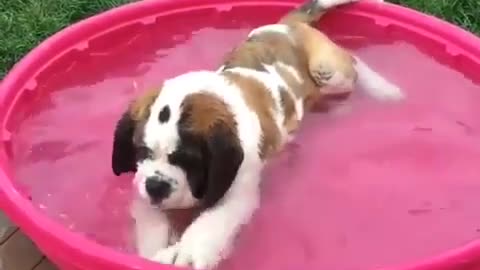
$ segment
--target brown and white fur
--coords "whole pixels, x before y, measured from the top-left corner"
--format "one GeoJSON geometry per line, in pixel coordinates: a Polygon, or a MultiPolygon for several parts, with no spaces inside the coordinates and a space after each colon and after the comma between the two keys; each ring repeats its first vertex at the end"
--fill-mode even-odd
{"type": "Polygon", "coordinates": [[[375,98],[397,100],[404,96],[401,91],[372,70],[359,59],[335,44],[319,31],[310,25],[315,22],[329,9],[356,0],[310,0],[288,14],[276,24],[263,26],[253,30],[245,41],[240,44],[228,54],[222,66],[216,71],[197,71],[184,74],[165,81],[159,89],[147,93],[133,101],[118,123],[115,131],[112,159],[113,172],[117,175],[127,172],[135,172],[134,182],[139,194],[132,204],[132,214],[136,221],[137,250],[141,256],[158,262],[203,269],[215,267],[230,250],[234,239],[243,224],[248,223],[259,203],[260,173],[265,163],[291,140],[305,113],[313,106],[327,100],[328,96],[341,93],[348,94],[357,83],[375,98]],[[199,208],[200,213],[178,238],[167,213],[173,209],[186,209],[199,208]]]}

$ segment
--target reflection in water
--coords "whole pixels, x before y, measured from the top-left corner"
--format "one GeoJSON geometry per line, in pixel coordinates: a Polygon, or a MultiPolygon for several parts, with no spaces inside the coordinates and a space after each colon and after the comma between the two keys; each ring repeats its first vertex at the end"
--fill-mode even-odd
{"type": "MultiPolygon", "coordinates": [[[[309,114],[294,146],[289,148],[270,165],[265,172],[263,204],[251,224],[245,227],[233,256],[223,267],[229,269],[363,269],[410,261],[455,247],[478,237],[480,175],[480,145],[478,141],[480,88],[462,75],[436,62],[406,43],[368,38],[357,33],[344,33],[335,37],[343,44],[354,50],[381,73],[402,86],[408,94],[408,100],[401,104],[379,104],[358,93],[352,98],[350,113],[335,115],[309,114]]],[[[113,177],[110,165],[113,126],[128,103],[139,92],[159,85],[163,79],[191,70],[216,68],[225,52],[246,36],[250,28],[270,21],[253,14],[249,17],[235,9],[225,9],[223,14],[213,10],[161,19],[150,25],[138,23],[90,42],[86,48],[71,51],[38,77],[38,93],[52,92],[36,100],[28,112],[30,116],[18,129],[14,143],[16,173],[21,184],[27,187],[34,203],[47,214],[72,230],[82,233],[101,243],[126,252],[132,252],[131,225],[127,210],[131,189],[131,176],[113,177]]],[[[274,17],[283,10],[269,10],[274,17]]]]}

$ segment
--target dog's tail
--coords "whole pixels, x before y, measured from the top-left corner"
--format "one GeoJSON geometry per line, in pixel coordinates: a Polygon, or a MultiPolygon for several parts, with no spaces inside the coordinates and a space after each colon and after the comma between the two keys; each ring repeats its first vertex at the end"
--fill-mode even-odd
{"type": "Polygon", "coordinates": [[[355,2],[359,0],[308,0],[295,9],[291,11],[280,20],[280,23],[285,23],[287,24],[296,22],[300,22],[305,23],[311,25],[317,22],[329,9],[352,2],[355,2]]]}
{"type": "Polygon", "coordinates": [[[391,101],[395,101],[404,99],[405,95],[401,89],[396,85],[386,79],[371,68],[364,62],[359,58],[355,55],[355,62],[354,67],[357,74],[357,78],[356,82],[358,86],[370,96],[378,100],[391,101]]]}

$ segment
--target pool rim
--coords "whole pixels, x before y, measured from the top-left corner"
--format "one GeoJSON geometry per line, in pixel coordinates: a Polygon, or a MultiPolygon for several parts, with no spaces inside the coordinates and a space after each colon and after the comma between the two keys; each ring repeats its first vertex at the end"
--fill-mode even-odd
{"type": "MultiPolygon", "coordinates": [[[[0,138],[4,146],[11,140],[11,134],[7,126],[7,122],[23,91],[34,88],[35,83],[30,80],[62,54],[73,48],[77,48],[88,39],[140,19],[139,14],[154,16],[164,13],[176,12],[180,9],[194,9],[215,5],[253,5],[258,4],[291,7],[302,0],[275,1],[271,0],[239,0],[234,4],[229,0],[168,0],[146,1],[145,0],[124,5],[78,22],[60,31],[44,41],[19,61],[4,78],[0,85],[0,138]]],[[[100,269],[114,269],[172,269],[179,269],[171,266],[162,266],[131,255],[121,253],[97,243],[69,230],[60,224],[50,219],[38,209],[13,186],[12,179],[9,175],[9,162],[5,147],[1,147],[0,152],[0,207],[48,255],[52,256],[53,262],[57,259],[80,269],[100,269]],[[41,245],[50,242],[49,247],[41,245]],[[63,253],[59,254],[60,249],[63,253]]],[[[480,38],[458,27],[436,18],[410,9],[387,3],[380,4],[361,2],[340,8],[343,12],[375,18],[377,22],[388,21],[392,24],[397,24],[409,31],[419,32],[437,42],[445,44],[449,53],[466,56],[480,66],[480,38]]],[[[471,258],[476,257],[480,258],[480,239],[467,245],[412,263],[383,269],[413,270],[444,269],[454,264],[467,266],[471,258]]]]}

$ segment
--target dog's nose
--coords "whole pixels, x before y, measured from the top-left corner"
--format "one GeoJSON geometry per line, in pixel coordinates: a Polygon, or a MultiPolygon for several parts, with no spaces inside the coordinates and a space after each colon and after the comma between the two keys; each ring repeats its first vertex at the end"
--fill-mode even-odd
{"type": "Polygon", "coordinates": [[[171,191],[171,185],[160,177],[158,176],[151,176],[153,177],[148,177],[146,180],[146,191],[148,195],[149,195],[153,202],[157,203],[169,196],[171,191]]]}

